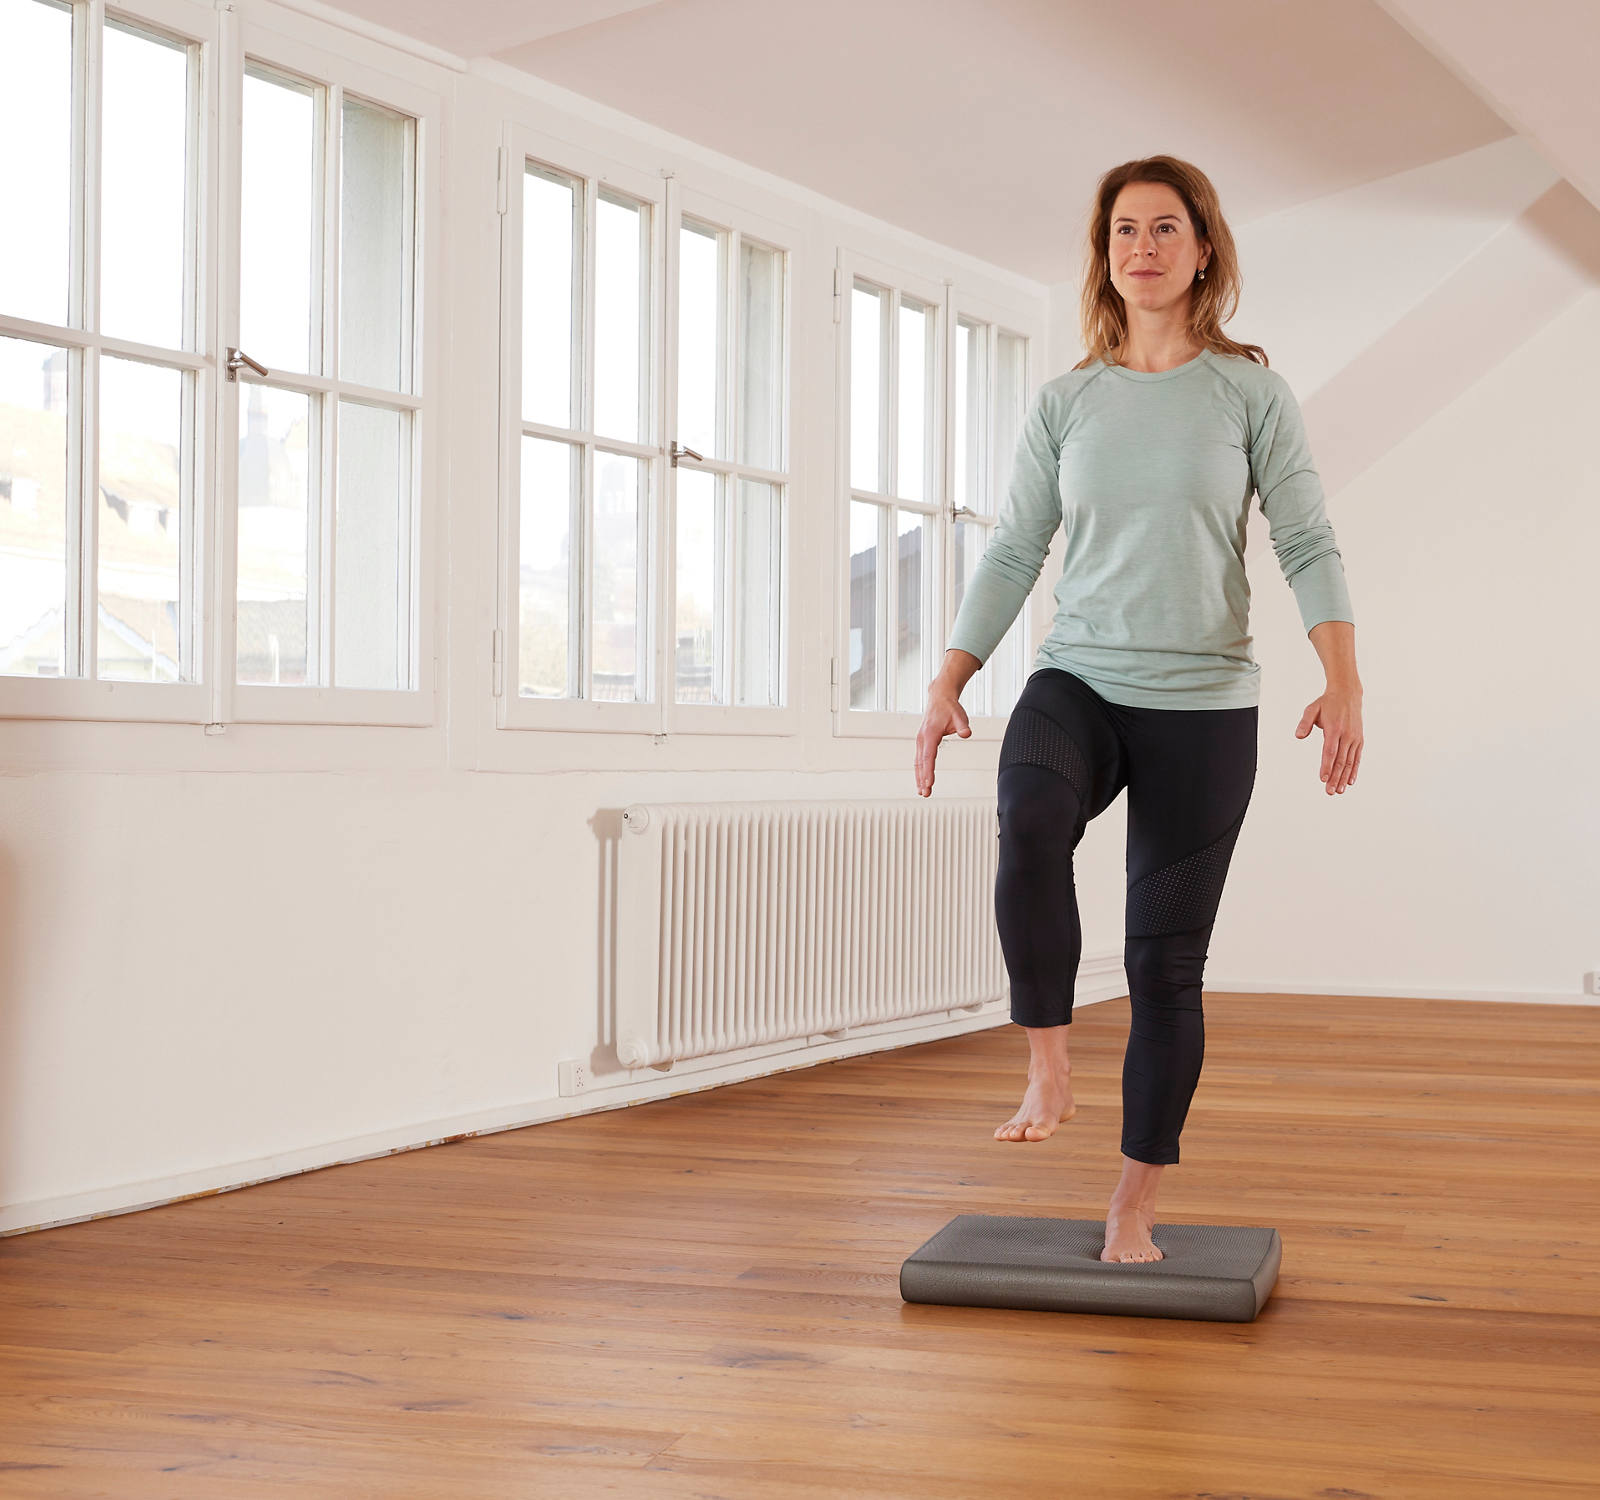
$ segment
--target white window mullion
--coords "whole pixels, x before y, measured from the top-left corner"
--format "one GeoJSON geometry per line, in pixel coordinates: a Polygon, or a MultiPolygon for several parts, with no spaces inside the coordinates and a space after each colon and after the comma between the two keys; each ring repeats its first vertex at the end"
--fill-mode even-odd
{"type": "Polygon", "coordinates": [[[583,462],[580,486],[582,525],[581,562],[578,581],[581,609],[578,696],[596,702],[594,675],[595,553],[594,549],[597,451],[593,439],[595,423],[595,313],[597,262],[596,239],[600,179],[591,175],[583,176],[581,284],[583,293],[579,305],[578,372],[576,425],[585,435],[582,448],[583,462]]]}
{"type": "Polygon", "coordinates": [[[740,231],[731,225],[724,242],[727,265],[723,279],[726,334],[721,351],[722,372],[720,401],[726,415],[726,455],[732,465],[722,480],[728,522],[722,530],[726,559],[719,575],[723,598],[719,612],[726,644],[718,660],[718,679],[722,687],[722,701],[731,708],[737,703],[744,648],[744,618],[742,573],[743,500],[740,476],[742,432],[745,419],[741,358],[742,304],[741,285],[742,259],[740,231]]]}
{"type": "Polygon", "coordinates": [[[675,402],[675,376],[668,358],[670,310],[666,307],[673,248],[671,241],[673,182],[670,172],[663,171],[662,199],[651,207],[643,294],[648,297],[645,330],[647,355],[640,364],[641,398],[645,418],[640,437],[652,450],[644,465],[650,499],[648,546],[641,567],[648,574],[650,590],[650,624],[651,696],[655,706],[654,732],[666,733],[675,691],[676,593],[673,575],[676,488],[666,449],[669,399],[675,402]]]}
{"type": "Polygon", "coordinates": [[[659,215],[660,253],[654,260],[660,275],[656,305],[657,325],[662,333],[653,363],[659,378],[659,395],[651,414],[661,423],[654,435],[659,455],[651,462],[659,468],[663,503],[659,519],[658,544],[661,559],[655,571],[661,603],[657,612],[661,644],[656,659],[663,665],[657,684],[659,715],[657,732],[667,732],[674,727],[677,692],[677,600],[678,466],[671,461],[670,446],[678,437],[678,320],[679,236],[681,232],[681,209],[676,178],[663,170],[663,196],[659,215]]]}
{"type": "Polygon", "coordinates": [[[595,451],[593,442],[585,439],[580,446],[580,470],[578,487],[579,523],[575,534],[579,539],[577,581],[579,604],[579,627],[575,635],[577,696],[595,702],[593,674],[594,603],[593,570],[594,544],[594,483],[595,451]]]}
{"type": "Polygon", "coordinates": [[[320,632],[321,686],[334,688],[337,669],[337,509],[339,497],[338,451],[342,426],[340,405],[338,352],[339,200],[342,157],[342,88],[336,81],[326,88],[319,122],[322,177],[318,220],[313,227],[312,243],[320,247],[320,265],[315,269],[312,305],[320,311],[321,324],[316,371],[332,383],[328,393],[322,397],[324,450],[322,512],[320,520],[322,563],[320,582],[323,628],[320,632]]]}
{"type": "Polygon", "coordinates": [[[100,365],[100,245],[102,74],[104,7],[102,0],[91,0],[87,8],[74,12],[74,53],[76,77],[83,91],[81,109],[74,112],[83,129],[75,148],[75,160],[81,159],[82,187],[79,249],[81,284],[73,289],[79,297],[78,324],[87,334],[79,371],[80,405],[73,427],[81,447],[80,542],[76,570],[79,582],[80,671],[87,679],[98,677],[98,500],[100,480],[99,409],[100,365]]]}
{"type": "Polygon", "coordinates": [[[420,423],[415,411],[402,409],[399,417],[403,439],[399,446],[398,482],[397,547],[404,574],[396,578],[398,596],[395,622],[396,688],[404,691],[420,687],[416,601],[420,599],[422,582],[415,515],[418,491],[416,479],[420,471],[420,423]]]}
{"type": "Polygon", "coordinates": [[[197,476],[204,471],[200,462],[202,375],[187,369],[181,375],[179,463],[179,516],[180,538],[185,544],[180,552],[177,631],[179,680],[201,680],[197,670],[198,618],[200,611],[200,587],[204,555],[200,524],[201,504],[197,476]]]}
{"type": "MultiPolygon", "coordinates": [[[[944,644],[949,638],[955,588],[955,461],[955,421],[948,421],[945,426],[938,452],[942,454],[939,471],[944,479],[938,520],[934,521],[933,529],[939,534],[938,602],[932,614],[939,627],[938,639],[928,641],[928,663],[931,677],[938,671],[944,655],[944,644]]],[[[939,324],[947,354],[938,384],[939,404],[952,414],[955,410],[955,352],[958,346],[955,337],[955,301],[946,282],[946,295],[939,324]]]]}
{"type": "Polygon", "coordinates": [[[227,348],[238,346],[240,322],[243,85],[244,53],[235,11],[220,11],[209,75],[210,85],[201,117],[210,123],[212,135],[207,164],[204,225],[210,249],[204,263],[203,283],[210,292],[207,323],[211,338],[198,346],[210,356],[210,410],[214,439],[208,472],[212,475],[209,539],[202,552],[211,562],[206,643],[211,654],[210,721],[222,725],[234,719],[234,690],[238,674],[236,608],[228,606],[238,598],[238,415],[241,386],[226,377],[227,348]]]}
{"type": "Polygon", "coordinates": [[[717,551],[715,562],[716,589],[714,643],[715,676],[721,703],[729,706],[733,704],[735,661],[737,650],[737,623],[734,618],[738,597],[737,574],[739,521],[737,470],[727,468],[717,475],[717,515],[714,529],[717,551]]]}

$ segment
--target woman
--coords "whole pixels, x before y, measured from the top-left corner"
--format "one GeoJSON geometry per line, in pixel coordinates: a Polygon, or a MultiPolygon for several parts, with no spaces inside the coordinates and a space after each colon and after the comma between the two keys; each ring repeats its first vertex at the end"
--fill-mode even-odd
{"type": "Polygon", "coordinates": [[[1126,943],[1132,1021],[1123,1072],[1122,1177],[1109,1203],[1103,1261],[1160,1260],[1151,1236],[1161,1170],[1179,1160],[1178,1141],[1202,1067],[1202,975],[1224,879],[1255,780],[1259,686],[1248,627],[1249,588],[1243,558],[1251,492],[1258,494],[1277,558],[1326,674],[1326,690],[1305,709],[1295,736],[1324,730],[1320,776],[1329,795],[1355,783],[1363,741],[1353,619],[1343,568],[1294,395],[1258,346],[1237,344],[1220,331],[1237,306],[1239,275],[1233,241],[1211,181],[1193,165],[1163,155],[1122,164],[1104,176],[1096,193],[1082,306],[1084,361],[1039,389],[1024,423],[995,532],[964,595],[916,742],[918,794],[931,795],[937,747],[947,734],[971,735],[959,692],[1001,641],[1038,577],[1058,525],[1067,538],[1055,620],[1011,715],[999,757],[997,923],[1011,988],[1011,1014],[1030,1039],[1029,1081],[1020,1109],[994,1133],[1002,1141],[1042,1141],[1074,1113],[1066,1038],[1082,944],[1071,860],[1088,822],[1128,789],[1126,943]]]}

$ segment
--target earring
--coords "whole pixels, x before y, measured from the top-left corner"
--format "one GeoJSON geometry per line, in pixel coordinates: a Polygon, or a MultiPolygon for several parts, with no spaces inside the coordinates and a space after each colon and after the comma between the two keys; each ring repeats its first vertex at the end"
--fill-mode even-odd
{"type": "Polygon", "coordinates": [[[1202,267],[1198,273],[1198,279],[1203,282],[1205,279],[1205,271],[1202,267]]]}

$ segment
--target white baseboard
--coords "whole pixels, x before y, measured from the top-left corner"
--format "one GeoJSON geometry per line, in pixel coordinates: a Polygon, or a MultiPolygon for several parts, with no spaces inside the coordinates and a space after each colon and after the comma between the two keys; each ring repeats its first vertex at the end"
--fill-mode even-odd
{"type": "Polygon", "coordinates": [[[1600,996],[1576,991],[1523,991],[1381,985],[1343,984],[1303,981],[1262,982],[1237,980],[1214,976],[1208,972],[1203,983],[1206,992],[1265,993],[1300,995],[1341,995],[1556,1005],[1600,1006],[1600,996]]]}
{"type": "MultiPolygon", "coordinates": [[[[468,1138],[707,1089],[843,1058],[1009,1024],[1009,1003],[1004,996],[965,1016],[924,1017],[852,1029],[838,1039],[807,1041],[798,1038],[708,1058],[689,1059],[664,1068],[641,1068],[593,1077],[581,1095],[544,1098],[180,1174],[0,1207],[0,1238],[242,1189],[288,1176],[468,1138]]],[[[1205,990],[1219,992],[1389,996],[1415,998],[1578,1005],[1600,1004],[1600,996],[1560,992],[1498,991],[1241,981],[1207,976],[1205,990]]],[[[1079,1007],[1127,994],[1122,953],[1084,954],[1074,1006],[1079,1007]]]]}
{"type": "MultiPolygon", "coordinates": [[[[848,1057],[1009,1024],[1009,998],[1002,996],[972,1013],[952,1018],[948,1012],[855,1028],[836,1039],[792,1039],[710,1057],[683,1060],[662,1068],[648,1067],[592,1076],[581,1095],[550,1097],[389,1130],[180,1174],[0,1207],[0,1238],[227,1192],[334,1165],[348,1164],[448,1142],[688,1093],[848,1057]]],[[[1105,960],[1084,963],[1076,1004],[1083,1005],[1127,993],[1118,954],[1113,977],[1105,960]]]]}

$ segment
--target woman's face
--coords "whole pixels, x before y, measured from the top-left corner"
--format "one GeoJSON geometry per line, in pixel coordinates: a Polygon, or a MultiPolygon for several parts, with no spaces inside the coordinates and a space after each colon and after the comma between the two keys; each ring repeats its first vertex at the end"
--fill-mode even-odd
{"type": "Polygon", "coordinates": [[[1199,240],[1179,194],[1167,184],[1133,182],[1120,189],[1111,213],[1109,260],[1112,282],[1128,305],[1156,312],[1188,297],[1196,272],[1210,259],[1210,247],[1199,240]]]}

